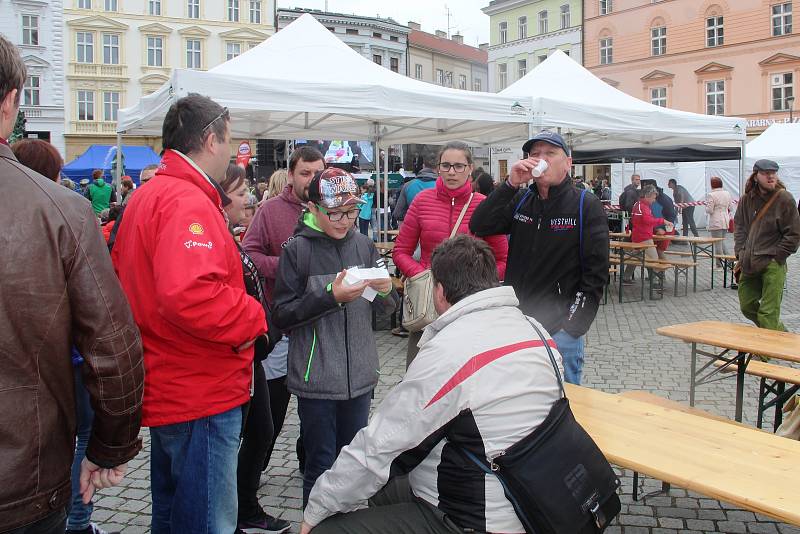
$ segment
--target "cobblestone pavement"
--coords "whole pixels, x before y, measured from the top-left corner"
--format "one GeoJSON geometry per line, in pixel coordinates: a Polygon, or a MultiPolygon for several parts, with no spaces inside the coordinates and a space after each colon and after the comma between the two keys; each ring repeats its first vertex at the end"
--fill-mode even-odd
{"type": "MultiPolygon", "coordinates": [[[[672,297],[672,279],[668,275],[664,300],[619,304],[616,299],[616,289],[612,289],[608,304],[601,307],[594,325],[588,334],[583,385],[613,393],[629,390],[645,390],[688,404],[689,345],[655,334],[655,328],[665,325],[709,319],[745,323],[739,312],[736,291],[721,288],[721,272],[717,271],[715,290],[709,290],[709,260],[700,260],[698,271],[698,292],[684,297],[672,297]]],[[[622,512],[614,526],[607,529],[610,534],[693,532],[757,533],[800,533],[800,529],[776,522],[769,518],[675,487],[669,493],[634,502],[631,497],[632,472],[625,470],[620,472],[623,480],[622,512]]],[[[149,434],[143,429],[145,448],[129,465],[129,472],[121,486],[103,491],[95,503],[94,520],[108,530],[120,530],[125,533],[147,532],[149,528],[150,501],[149,488],[149,434]]],[[[294,444],[298,434],[296,404],[292,401],[286,423],[278,442],[268,471],[262,477],[260,501],[268,512],[296,523],[301,520],[301,482],[294,451],[294,444]]],[[[404,371],[406,341],[384,331],[376,332],[382,367],[374,405],[401,379],[404,371]]],[[[735,382],[726,380],[720,384],[699,387],[695,405],[713,413],[733,418],[735,382]]],[[[800,332],[800,257],[790,259],[790,277],[784,297],[782,318],[790,331],[800,332]]],[[[748,377],[744,409],[745,422],[755,424],[758,382],[754,377],[748,377]]],[[[644,479],[644,493],[660,489],[660,481],[644,479]]],[[[772,428],[769,418],[763,426],[772,428]]],[[[293,532],[300,531],[295,523],[293,532]]]]}

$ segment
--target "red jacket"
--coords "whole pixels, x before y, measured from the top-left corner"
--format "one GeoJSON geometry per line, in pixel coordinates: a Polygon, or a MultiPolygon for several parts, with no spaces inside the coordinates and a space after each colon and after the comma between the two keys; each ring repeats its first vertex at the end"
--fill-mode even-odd
{"type": "Polygon", "coordinates": [[[266,332],[265,313],[260,303],[246,294],[240,255],[228,228],[217,189],[190,159],[176,151],[166,150],[153,182],[130,199],[113,249],[112,260],[142,335],[145,369],[145,384],[142,422],[144,426],[157,426],[188,421],[221,413],[248,401],[253,361],[253,348],[238,352],[234,349],[266,332]]]}
{"type": "MultiPolygon", "coordinates": [[[[472,191],[469,181],[457,190],[449,190],[444,184],[440,176],[434,188],[423,190],[415,198],[406,214],[395,242],[393,257],[395,263],[404,276],[411,277],[429,268],[432,251],[448,237],[472,191]],[[421,249],[421,257],[419,262],[411,258],[419,242],[421,249]]],[[[496,259],[499,278],[504,279],[508,252],[508,241],[505,235],[494,235],[483,238],[492,248],[496,259]]],[[[476,191],[456,234],[465,234],[472,235],[469,230],[469,224],[473,211],[486,197],[476,191]]]]}
{"type": "Polygon", "coordinates": [[[654,217],[649,204],[640,200],[633,207],[631,213],[631,222],[632,226],[631,239],[632,242],[641,242],[652,239],[654,227],[665,224],[665,219],[654,217]]]}

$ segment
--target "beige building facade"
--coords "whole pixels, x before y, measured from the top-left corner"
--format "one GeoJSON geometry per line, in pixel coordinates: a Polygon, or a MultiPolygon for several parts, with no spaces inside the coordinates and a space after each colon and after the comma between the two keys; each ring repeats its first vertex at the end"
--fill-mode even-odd
{"type": "Polygon", "coordinates": [[[757,135],[772,123],[795,120],[794,88],[800,76],[800,35],[793,31],[793,14],[800,6],[799,0],[635,0],[587,0],[584,9],[584,65],[596,75],[622,91],[654,104],[691,112],[742,117],[748,119],[748,135],[757,135]]]}
{"type": "Polygon", "coordinates": [[[488,91],[488,55],[485,44],[481,49],[464,44],[462,36],[457,34],[448,37],[444,31],[437,31],[433,34],[422,31],[419,23],[409,22],[408,25],[411,29],[408,39],[409,73],[410,77],[430,83],[463,90],[480,91],[488,91]]]}
{"type": "MultiPolygon", "coordinates": [[[[257,45],[275,32],[275,0],[64,0],[64,31],[66,84],[64,101],[65,117],[66,162],[74,159],[92,144],[115,144],[118,109],[134,105],[141,97],[151,93],[167,81],[173,68],[209,69],[257,45]]],[[[125,144],[145,144],[160,150],[160,138],[126,137],[125,144]]]]}

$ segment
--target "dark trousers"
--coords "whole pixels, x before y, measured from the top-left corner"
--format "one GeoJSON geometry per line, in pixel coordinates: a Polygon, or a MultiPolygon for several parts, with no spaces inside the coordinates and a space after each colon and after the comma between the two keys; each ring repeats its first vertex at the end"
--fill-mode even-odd
{"type": "Polygon", "coordinates": [[[322,473],[331,468],[341,449],[350,443],[357,432],[367,425],[371,398],[371,391],[358,397],[343,401],[312,399],[298,397],[298,412],[301,422],[303,443],[306,457],[303,484],[303,508],[307,504],[309,495],[317,479],[322,473]]]}
{"type": "Polygon", "coordinates": [[[368,219],[363,219],[359,217],[358,219],[359,227],[360,232],[364,235],[370,236],[369,235],[369,228],[370,220],[368,219]]]}
{"type": "Polygon", "coordinates": [[[261,515],[262,510],[258,502],[257,492],[260,486],[260,475],[272,443],[274,435],[268,387],[264,369],[260,362],[255,362],[254,393],[250,401],[244,426],[243,437],[238,455],[237,473],[238,513],[239,522],[256,518],[261,515]]]}
{"type": "Polygon", "coordinates": [[[688,207],[682,208],[682,213],[683,237],[688,235],[689,228],[691,228],[692,233],[695,237],[699,236],[694,218],[694,214],[695,206],[688,207]]]}
{"type": "Polygon", "coordinates": [[[8,531],[4,534],[64,534],[66,525],[66,510],[62,509],[40,520],[25,526],[8,531]]]}
{"type": "Polygon", "coordinates": [[[393,479],[369,501],[369,508],[330,517],[313,529],[314,534],[416,534],[420,533],[431,534],[452,534],[465,532],[459,528],[437,508],[413,495],[406,476],[393,479]]]}
{"type": "Polygon", "coordinates": [[[277,439],[281,432],[285,419],[291,395],[287,388],[286,384],[287,376],[272,379],[267,381],[270,407],[273,427],[273,437],[269,446],[263,467],[264,471],[267,467],[270,459],[277,439]]]}

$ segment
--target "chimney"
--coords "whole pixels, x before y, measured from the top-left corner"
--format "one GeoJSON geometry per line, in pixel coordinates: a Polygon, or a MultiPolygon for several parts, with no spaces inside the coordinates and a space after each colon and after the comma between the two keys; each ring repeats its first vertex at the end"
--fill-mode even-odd
{"type": "Polygon", "coordinates": [[[436,30],[435,33],[436,36],[440,38],[447,38],[447,33],[441,30],[436,30]]]}
{"type": "Polygon", "coordinates": [[[419,23],[412,21],[408,21],[407,26],[412,30],[421,31],[421,26],[419,23]]]}
{"type": "Polygon", "coordinates": [[[490,43],[480,43],[477,47],[481,50],[488,50],[489,44],[490,43]]]}
{"type": "Polygon", "coordinates": [[[457,43],[462,44],[463,44],[463,36],[459,34],[455,34],[451,36],[451,40],[457,43]]]}

